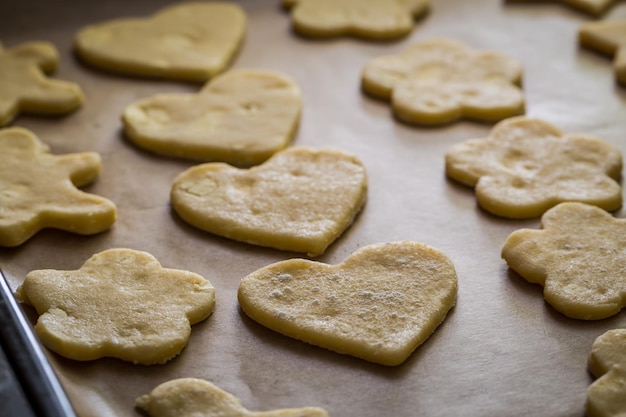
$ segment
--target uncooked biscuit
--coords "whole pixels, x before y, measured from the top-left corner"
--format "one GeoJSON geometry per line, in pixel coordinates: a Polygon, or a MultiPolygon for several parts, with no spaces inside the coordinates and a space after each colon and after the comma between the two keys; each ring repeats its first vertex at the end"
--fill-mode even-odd
{"type": "Polygon", "coordinates": [[[210,82],[198,94],[160,94],[132,104],[122,114],[126,134],[135,144],[159,154],[204,161],[217,161],[243,166],[259,164],[289,144],[297,129],[301,108],[301,95],[298,87],[291,79],[279,73],[267,71],[235,70],[219,76],[210,82]]]}
{"type": "Polygon", "coordinates": [[[45,42],[30,42],[19,45],[9,50],[4,49],[0,43],[0,126],[8,124],[21,112],[36,114],[43,114],[58,115],[68,113],[76,109],[82,104],[83,96],[81,89],[77,84],[48,78],[45,74],[53,72],[59,64],[59,58],[58,53],[52,44],[45,42]]]}
{"type": "Polygon", "coordinates": [[[409,123],[424,125],[433,125],[451,122],[463,117],[481,121],[495,121],[524,113],[524,97],[522,91],[518,86],[521,82],[522,68],[518,61],[508,56],[498,53],[473,51],[457,41],[445,39],[434,39],[415,43],[400,54],[378,57],[368,63],[363,70],[361,79],[363,90],[372,96],[391,101],[393,111],[398,118],[409,123]]]}
{"type": "Polygon", "coordinates": [[[453,264],[444,254],[426,245],[414,242],[395,242],[367,246],[356,251],[341,264],[334,266],[302,259],[294,259],[276,263],[256,271],[241,280],[238,292],[238,300],[244,312],[260,324],[285,335],[322,347],[384,365],[394,366],[404,362],[416,348],[432,334],[456,302],[457,278],[453,264]]]}
{"type": "Polygon", "coordinates": [[[554,126],[542,120],[520,117],[502,121],[493,128],[488,138],[468,140],[452,146],[446,153],[445,158],[447,175],[458,182],[475,188],[477,201],[482,208],[495,215],[508,218],[530,218],[539,216],[550,208],[561,202],[576,201],[594,205],[610,211],[620,208],[622,204],[622,189],[617,180],[621,177],[622,155],[618,148],[601,139],[583,134],[564,134],[554,126]]]}
{"type": "Polygon", "coordinates": [[[186,271],[163,268],[153,256],[145,252],[128,249],[110,249],[91,256],[80,269],[72,271],[40,270],[29,272],[16,294],[19,300],[34,307],[40,316],[35,327],[36,334],[44,345],[54,352],[71,359],[83,361],[107,357],[113,357],[140,364],[164,363],[180,353],[187,343],[191,332],[191,325],[207,318],[213,311],[215,300],[215,292],[209,281],[196,274],[186,271]]]}
{"type": "Polygon", "coordinates": [[[144,411],[151,417],[328,417],[327,413],[321,408],[311,407],[288,409],[260,412],[252,412],[246,409],[237,398],[208,381],[195,378],[180,378],[163,383],[154,388],[151,393],[136,398],[136,407],[144,411]]]}
{"type": "Polygon", "coordinates": [[[544,214],[542,218],[543,230],[522,229],[514,232],[507,239],[502,249],[502,256],[510,267],[528,281],[544,286],[544,299],[558,311],[571,318],[589,320],[599,320],[616,314],[626,306],[626,282],[624,275],[626,268],[626,220],[615,218],[600,208],[580,203],[561,203],[544,214]]]}
{"type": "MultiPolygon", "coordinates": [[[[559,0],[560,2],[570,6],[579,10],[586,13],[596,16],[600,15],[606,11],[616,0],[559,0]]],[[[544,2],[547,0],[508,0],[509,2],[516,3],[529,3],[544,2]]]]}
{"type": "Polygon", "coordinates": [[[93,182],[100,172],[101,160],[99,154],[92,152],[58,155],[51,154],[47,145],[43,143],[31,132],[25,129],[16,127],[0,129],[0,154],[2,158],[0,165],[0,246],[18,246],[30,238],[40,230],[46,228],[54,228],[85,235],[100,233],[111,227],[116,218],[116,207],[111,201],[99,196],[81,191],[77,188],[93,182]]]}
{"type": "Polygon", "coordinates": [[[245,35],[247,20],[243,9],[235,3],[215,2],[190,2],[173,5],[165,8],[149,18],[124,18],[88,26],[80,30],[75,38],[75,49],[79,56],[86,62],[96,67],[123,74],[186,80],[203,82],[225,69],[236,53],[245,35]]]}
{"type": "Polygon", "coordinates": [[[351,35],[367,39],[381,40],[397,38],[404,36],[411,32],[415,19],[425,14],[430,6],[430,0],[283,0],[283,5],[291,9],[293,27],[296,32],[302,35],[314,37],[333,37],[345,35],[351,35]]]}
{"type": "Polygon", "coordinates": [[[605,332],[594,341],[588,361],[588,369],[598,379],[588,387],[586,405],[586,416],[591,417],[621,417],[626,416],[626,329],[616,329],[605,332]]]}
{"type": "Polygon", "coordinates": [[[171,192],[171,200],[174,210],[188,223],[200,229],[235,240],[296,252],[305,252],[313,256],[322,254],[330,244],[350,226],[366,200],[367,180],[365,168],[355,156],[337,150],[294,147],[277,153],[263,164],[247,169],[239,169],[223,163],[209,163],[196,166],[178,175],[173,184],[171,192]]]}
{"type": "Polygon", "coordinates": [[[604,20],[602,21],[590,22],[583,24],[579,30],[579,41],[581,45],[615,58],[613,65],[617,80],[622,84],[626,86],[626,20],[604,20]]]}

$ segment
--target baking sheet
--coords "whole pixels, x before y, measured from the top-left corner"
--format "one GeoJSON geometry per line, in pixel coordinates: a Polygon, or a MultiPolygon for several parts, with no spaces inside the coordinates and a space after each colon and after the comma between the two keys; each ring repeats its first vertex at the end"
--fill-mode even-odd
{"type": "MultiPolygon", "coordinates": [[[[541,287],[531,285],[509,270],[499,254],[504,239],[517,228],[539,228],[539,219],[512,221],[493,217],[477,208],[472,190],[445,179],[443,156],[448,147],[465,139],[486,136],[492,125],[462,121],[442,128],[419,128],[405,125],[393,119],[388,104],[362,95],[359,85],[360,70],[371,58],[399,52],[414,41],[438,37],[456,38],[475,48],[509,53],[523,62],[527,115],[547,120],[567,132],[584,132],[602,137],[626,152],[626,89],[616,86],[609,58],[578,48],[575,32],[589,17],[558,3],[517,4],[491,0],[434,0],[430,15],[419,21],[411,36],[394,42],[371,43],[349,38],[321,41],[305,40],[292,33],[287,13],[273,0],[241,1],[249,17],[246,40],[232,67],[273,69],[286,73],[298,83],[303,93],[303,115],[294,145],[338,148],[357,155],[367,168],[369,179],[368,201],[352,227],[317,259],[334,265],[362,246],[379,242],[414,239],[444,251],[454,262],[459,278],[458,302],[438,331],[401,366],[390,368],[341,355],[281,336],[251,321],[237,308],[236,291],[240,278],[270,263],[303,255],[247,245],[198,231],[182,222],[170,209],[169,192],[173,178],[194,163],[152,155],[131,145],[122,136],[120,114],[127,104],[159,92],[198,91],[199,85],[113,76],[84,66],[71,53],[73,34],[84,25],[116,17],[147,16],[168,3],[161,0],[111,0],[104,2],[24,0],[0,2],[0,40],[7,48],[32,39],[54,42],[61,54],[61,66],[54,76],[79,83],[87,96],[83,108],[63,118],[18,117],[12,125],[31,129],[58,154],[95,150],[103,156],[103,170],[97,181],[85,190],[107,197],[118,205],[118,220],[110,231],[87,238],[56,231],[43,231],[17,249],[0,249],[0,263],[14,290],[30,270],[42,268],[77,269],[93,254],[112,247],[127,247],[150,252],[166,267],[190,270],[206,277],[217,288],[216,312],[207,320],[194,326],[188,347],[174,360],[163,366],[136,366],[112,358],[80,363],[49,354],[80,416],[138,416],[133,400],[168,379],[199,376],[238,396],[249,410],[264,410],[310,405],[325,408],[331,416],[517,416],[522,415],[583,416],[586,390],[592,380],[586,369],[586,359],[594,339],[608,329],[626,327],[626,312],[605,320],[590,322],[570,320],[543,303],[541,287]]],[[[626,4],[617,3],[604,18],[626,18],[626,4]]],[[[615,216],[625,217],[623,208],[615,216]]]]}

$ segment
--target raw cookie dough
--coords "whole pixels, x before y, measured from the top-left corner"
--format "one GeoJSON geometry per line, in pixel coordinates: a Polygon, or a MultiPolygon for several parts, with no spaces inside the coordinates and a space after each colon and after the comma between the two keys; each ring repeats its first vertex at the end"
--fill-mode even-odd
{"type": "Polygon", "coordinates": [[[4,49],[0,43],[0,126],[8,124],[21,112],[39,114],[59,115],[71,112],[80,106],[83,101],[83,95],[79,85],[72,83],[48,78],[45,74],[53,72],[59,64],[59,56],[54,46],[46,42],[30,42],[19,45],[9,50],[4,49]]]}
{"type": "Polygon", "coordinates": [[[406,35],[412,31],[415,20],[425,14],[430,6],[430,0],[283,0],[283,5],[291,10],[293,26],[294,30],[301,35],[313,37],[334,37],[346,35],[351,35],[366,39],[381,40],[398,38],[406,35]]]}
{"type": "Polygon", "coordinates": [[[144,411],[151,417],[328,417],[326,411],[320,408],[310,407],[291,409],[285,409],[262,412],[253,412],[246,409],[236,397],[222,390],[212,383],[205,380],[194,378],[182,378],[168,381],[157,386],[150,394],[144,395],[136,399],[136,407],[144,411]]]}
{"type": "Polygon", "coordinates": [[[129,105],[122,115],[126,134],[137,145],[159,154],[205,161],[219,161],[242,166],[260,164],[278,151],[286,147],[293,137],[298,125],[301,109],[301,96],[299,88],[291,79],[279,73],[266,71],[234,70],[219,76],[210,82],[197,94],[160,94],[129,105]]]}
{"type": "MultiPolygon", "coordinates": [[[[566,4],[584,12],[592,15],[597,16],[603,14],[616,0],[558,0],[562,3],[566,4]]],[[[546,0],[508,0],[509,2],[514,3],[532,3],[543,2],[546,0]]]]}
{"type": "Polygon", "coordinates": [[[54,228],[85,235],[95,234],[107,230],[116,220],[116,206],[110,201],[102,197],[81,191],[77,188],[93,182],[98,175],[101,167],[101,158],[97,153],[89,152],[61,155],[50,154],[48,146],[43,143],[31,132],[21,127],[0,129],[0,154],[2,158],[0,165],[0,246],[14,247],[22,244],[40,230],[46,228],[54,228]]]}
{"type": "Polygon", "coordinates": [[[602,20],[604,21],[589,22],[582,25],[579,31],[579,41],[581,45],[615,58],[613,65],[617,80],[626,87],[626,20],[602,20]]]}
{"type": "Polygon", "coordinates": [[[85,62],[102,69],[124,74],[196,81],[203,82],[225,69],[236,53],[245,35],[247,19],[243,10],[237,4],[222,2],[191,2],[177,4],[163,9],[149,18],[123,18],[85,27],[77,33],[75,40],[75,50],[85,62]]]}
{"type": "Polygon", "coordinates": [[[83,361],[107,357],[113,357],[139,364],[164,363],[180,353],[189,340],[191,325],[205,319],[212,313],[215,302],[215,292],[210,282],[198,275],[187,271],[163,268],[153,256],[145,252],[128,249],[110,249],[91,256],[80,269],[72,271],[38,270],[30,272],[16,292],[18,300],[33,306],[40,316],[35,327],[36,334],[44,345],[54,352],[71,359],[83,361]]]}
{"type": "Polygon", "coordinates": [[[588,369],[597,379],[589,388],[587,392],[586,413],[587,417],[615,417],[626,416],[626,329],[614,329],[606,332],[597,338],[593,344],[591,353],[588,360],[588,369]]]}
{"type": "Polygon", "coordinates": [[[365,202],[367,193],[367,180],[365,168],[357,157],[337,150],[296,147],[280,151],[263,164],[249,169],[239,169],[223,163],[209,163],[195,166],[180,174],[174,181],[171,192],[171,202],[174,209],[186,222],[200,229],[235,240],[282,250],[307,253],[312,256],[319,255],[352,224],[353,220],[365,202]]]}
{"type": "Polygon", "coordinates": [[[510,267],[528,281],[544,286],[544,299],[558,311],[571,318],[589,320],[598,320],[618,314],[626,305],[626,231],[626,219],[618,219],[600,208],[580,203],[561,203],[544,214],[542,218],[543,230],[522,229],[514,232],[507,239],[502,250],[502,256],[510,267]]]}
{"type": "Polygon", "coordinates": [[[293,259],[272,264],[243,278],[239,284],[238,299],[244,312],[260,324],[285,335],[322,347],[384,365],[394,366],[402,363],[432,334],[456,302],[457,278],[453,264],[444,254],[426,245],[414,242],[395,242],[367,246],[356,251],[341,264],[334,266],[302,259],[293,259]]]}
{"type": "Polygon", "coordinates": [[[411,124],[432,125],[448,123],[463,117],[481,121],[496,121],[524,113],[524,97],[522,91],[518,86],[521,82],[522,68],[518,61],[508,56],[498,53],[473,51],[457,41],[445,39],[434,39],[415,43],[400,54],[378,57],[368,63],[362,73],[362,88],[368,94],[391,102],[394,113],[400,119],[411,124]]]}
{"type": "Polygon", "coordinates": [[[622,204],[622,189],[617,180],[621,177],[622,163],[622,153],[614,146],[598,138],[580,134],[564,134],[554,126],[542,120],[519,117],[502,121],[493,128],[488,138],[467,140],[451,147],[445,154],[446,172],[449,177],[461,183],[475,188],[478,203],[482,208],[495,215],[508,218],[530,218],[539,216],[554,205],[565,201],[576,201],[594,205],[610,211],[620,208],[622,204]]]}

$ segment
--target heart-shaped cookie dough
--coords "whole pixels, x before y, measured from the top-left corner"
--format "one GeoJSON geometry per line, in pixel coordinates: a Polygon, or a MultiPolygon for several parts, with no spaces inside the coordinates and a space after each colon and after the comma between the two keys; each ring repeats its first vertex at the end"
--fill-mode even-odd
{"type": "Polygon", "coordinates": [[[289,144],[297,128],[301,109],[301,94],[296,84],[287,77],[279,73],[267,71],[235,70],[219,76],[210,82],[198,94],[159,94],[130,105],[123,113],[123,120],[127,136],[138,145],[159,154],[196,160],[226,162],[234,165],[245,166],[259,164],[289,144]]]}
{"type": "Polygon", "coordinates": [[[626,329],[616,329],[605,332],[594,341],[588,361],[588,368],[591,373],[598,378],[589,388],[587,392],[586,415],[590,417],[621,417],[626,415],[626,329]]]}
{"type": "Polygon", "coordinates": [[[392,366],[400,364],[433,333],[456,302],[457,278],[453,263],[442,253],[424,244],[413,242],[394,242],[367,246],[355,252],[341,264],[333,266],[302,259],[295,259],[279,262],[258,270],[242,279],[239,286],[238,297],[242,310],[254,320],[271,329],[288,336],[341,353],[347,354],[380,364],[392,366]]]}
{"type": "Polygon", "coordinates": [[[216,2],[191,2],[178,4],[165,8],[150,18],[136,19],[119,19],[88,26],[79,31],[75,39],[75,48],[77,53],[85,62],[102,69],[124,74],[196,81],[205,81],[223,70],[232,59],[244,38],[246,27],[246,16],[241,7],[234,3],[216,2]]]}
{"type": "Polygon", "coordinates": [[[619,83],[626,87],[626,18],[619,20],[607,20],[587,22],[580,27],[579,32],[579,41],[581,45],[605,54],[614,58],[613,66],[616,77],[619,83]]]}
{"type": "Polygon", "coordinates": [[[305,252],[312,256],[322,254],[330,244],[350,226],[366,200],[367,180],[365,168],[355,156],[336,150],[296,147],[280,151],[263,164],[247,169],[239,169],[223,163],[209,163],[195,166],[180,174],[174,181],[171,192],[171,204],[183,220],[200,229],[235,240],[296,252],[305,252]]]}

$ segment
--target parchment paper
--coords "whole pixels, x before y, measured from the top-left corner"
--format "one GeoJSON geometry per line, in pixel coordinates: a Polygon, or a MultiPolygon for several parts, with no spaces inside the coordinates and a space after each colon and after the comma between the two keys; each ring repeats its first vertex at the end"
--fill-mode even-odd
{"type": "MultiPolygon", "coordinates": [[[[616,85],[609,58],[578,48],[577,29],[589,17],[558,3],[515,4],[491,0],[434,0],[431,13],[417,23],[412,35],[395,42],[372,43],[349,38],[320,41],[306,40],[292,33],[288,15],[275,0],[242,1],[249,18],[247,38],[232,67],[280,70],[292,77],[302,89],[304,103],[302,120],[294,145],[338,148],[357,155],[365,163],[369,178],[368,202],[352,227],[317,260],[336,265],[359,247],[378,242],[408,240],[426,243],[446,253],[456,265],[460,286],[457,304],[434,335],[401,366],[389,368],[341,355],[282,336],[251,321],[239,309],[235,294],[240,278],[273,262],[303,255],[237,243],[199,231],[183,223],[169,207],[169,190],[173,178],[194,163],[155,156],[128,143],[121,132],[120,114],[127,104],[159,92],[198,91],[199,85],[109,75],[81,64],[72,53],[73,36],[81,26],[117,17],[147,16],[167,4],[163,1],[4,0],[0,2],[0,40],[7,48],[30,40],[48,40],[58,47],[62,61],[55,77],[79,83],[87,96],[83,108],[61,119],[20,116],[11,125],[30,128],[58,154],[95,150],[103,156],[103,170],[97,181],[85,190],[110,198],[118,205],[118,219],[111,231],[86,238],[58,231],[43,231],[17,249],[0,249],[0,263],[14,290],[30,270],[43,268],[76,269],[93,254],[112,247],[127,247],[151,252],[165,267],[189,270],[205,276],[217,289],[217,306],[211,318],[193,327],[190,343],[180,356],[163,366],[136,366],[113,358],[80,363],[49,354],[80,416],[135,417],[134,399],[170,378],[203,377],[240,398],[247,409],[263,410],[310,405],[323,407],[333,416],[583,416],[586,390],[593,379],[586,370],[586,360],[593,340],[607,330],[626,326],[626,312],[602,321],[584,322],[566,318],[543,301],[542,290],[509,271],[499,252],[504,241],[516,228],[539,228],[539,219],[513,221],[496,218],[476,207],[474,192],[445,178],[443,156],[448,147],[463,140],[487,135],[492,125],[461,121],[442,128],[415,128],[394,120],[388,104],[362,95],[358,81],[363,67],[373,57],[399,52],[414,41],[438,37],[456,38],[475,48],[509,53],[523,62],[528,115],[545,119],[567,132],[582,132],[602,137],[626,152],[626,90],[616,85]]],[[[604,18],[626,18],[626,4],[617,3],[604,18]]]]}

